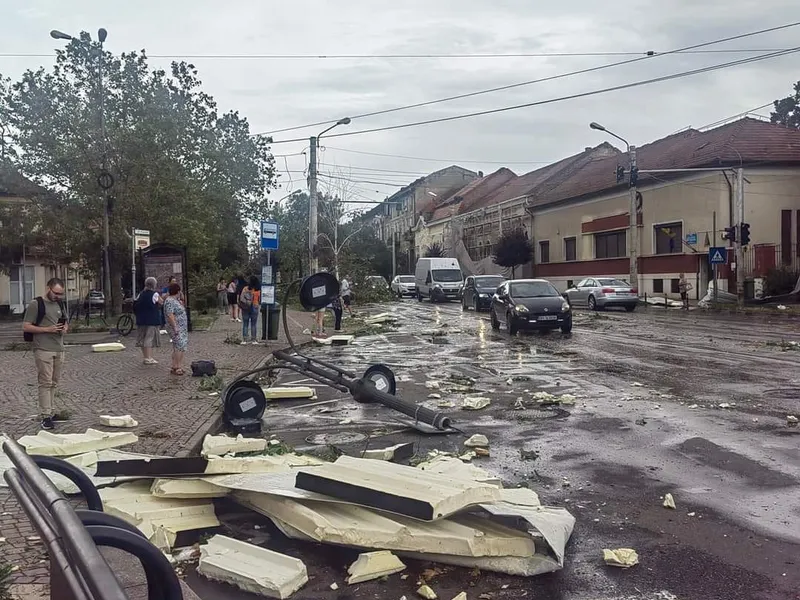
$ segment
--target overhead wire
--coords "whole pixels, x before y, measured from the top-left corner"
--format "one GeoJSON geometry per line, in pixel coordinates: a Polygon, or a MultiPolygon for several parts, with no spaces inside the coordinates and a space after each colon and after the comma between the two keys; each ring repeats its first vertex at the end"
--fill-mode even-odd
{"type": "MultiPolygon", "coordinates": [[[[800,21],[782,25],[683,47],[652,55],[637,56],[636,58],[605,64],[547,77],[452,96],[424,102],[417,103],[350,116],[351,120],[391,113],[461,99],[507,90],[553,80],[589,73],[659,57],[677,54],[704,47],[798,26],[800,21]]],[[[252,135],[268,135],[334,123],[339,119],[330,119],[304,125],[273,130],[252,135]]],[[[777,50],[768,50],[769,53],[783,52],[789,49],[779,49],[777,50]]]]}
{"type": "MultiPolygon", "coordinates": [[[[729,62],[634,82],[538,101],[450,116],[394,125],[354,131],[329,134],[327,137],[334,138],[386,131],[452,121],[544,105],[638,87],[682,78],[732,67],[787,55],[800,51],[800,47],[795,47],[787,50],[729,62]]],[[[284,140],[272,140],[273,144],[307,141],[304,137],[284,140]]]]}
{"type": "Polygon", "coordinates": [[[432,162],[444,162],[453,164],[468,163],[495,164],[501,165],[516,164],[543,164],[541,165],[549,164],[553,161],[505,161],[473,160],[446,159],[438,158],[427,158],[403,155],[389,154],[354,150],[331,146],[327,146],[328,148],[339,151],[363,155],[383,157],[432,162]]]}

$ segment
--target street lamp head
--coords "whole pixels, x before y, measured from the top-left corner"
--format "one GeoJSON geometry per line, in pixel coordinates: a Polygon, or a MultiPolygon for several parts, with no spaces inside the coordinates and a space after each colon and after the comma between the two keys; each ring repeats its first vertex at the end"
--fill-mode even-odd
{"type": "Polygon", "coordinates": [[[107,30],[103,28],[98,29],[98,38],[100,43],[104,43],[107,37],[107,30]]]}
{"type": "Polygon", "coordinates": [[[347,117],[340,119],[337,123],[337,125],[349,125],[351,122],[351,118],[347,117]]]}
{"type": "Polygon", "coordinates": [[[594,122],[591,122],[589,126],[592,130],[593,129],[601,131],[606,131],[606,128],[598,123],[594,122]]]}
{"type": "Polygon", "coordinates": [[[52,30],[50,33],[51,37],[54,39],[68,40],[72,40],[73,39],[71,35],[65,33],[58,30],[52,30]]]}

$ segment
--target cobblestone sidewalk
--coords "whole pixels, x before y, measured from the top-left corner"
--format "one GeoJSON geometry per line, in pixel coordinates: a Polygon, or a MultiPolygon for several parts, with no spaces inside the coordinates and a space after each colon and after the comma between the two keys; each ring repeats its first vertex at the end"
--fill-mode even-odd
{"type": "MultiPolygon", "coordinates": [[[[171,346],[166,336],[162,336],[162,347],[154,353],[159,365],[147,366],[143,364],[140,350],[135,347],[135,334],[121,340],[127,346],[124,352],[92,353],[89,346],[69,346],[55,409],[70,412],[70,420],[56,424],[55,433],[80,433],[89,428],[104,429],[97,417],[102,414],[120,415],[129,414],[140,423],[134,432],[140,438],[137,444],[123,448],[128,451],[176,456],[191,452],[220,414],[220,398],[198,390],[198,378],[170,376],[169,369],[171,346]]],[[[5,562],[18,567],[12,582],[12,591],[17,598],[47,597],[49,574],[46,552],[35,531],[7,488],[1,487],[0,492],[0,551],[5,562]]],[[[34,434],[38,431],[36,374],[32,352],[0,351],[0,431],[16,439],[25,434],[34,434]]],[[[219,373],[225,381],[267,359],[271,351],[288,345],[282,330],[278,340],[259,346],[243,346],[224,343],[227,337],[241,337],[241,324],[232,322],[226,317],[220,317],[207,332],[191,332],[186,364],[199,359],[214,359],[219,373]]],[[[310,337],[302,333],[312,321],[309,314],[290,310],[287,316],[291,334],[297,344],[310,337]]]]}

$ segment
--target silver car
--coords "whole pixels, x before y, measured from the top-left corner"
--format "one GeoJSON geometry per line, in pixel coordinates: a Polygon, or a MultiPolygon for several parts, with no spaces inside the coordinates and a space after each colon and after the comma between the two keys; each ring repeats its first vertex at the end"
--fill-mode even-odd
{"type": "Polygon", "coordinates": [[[400,298],[407,295],[413,297],[416,295],[416,289],[415,276],[411,275],[397,275],[392,281],[390,285],[392,292],[400,298]]]}
{"type": "Polygon", "coordinates": [[[582,280],[575,286],[565,291],[564,296],[573,308],[586,306],[591,310],[601,310],[611,307],[622,307],[629,312],[633,312],[638,304],[638,291],[627,282],[623,280],[606,277],[594,277],[582,280]]]}

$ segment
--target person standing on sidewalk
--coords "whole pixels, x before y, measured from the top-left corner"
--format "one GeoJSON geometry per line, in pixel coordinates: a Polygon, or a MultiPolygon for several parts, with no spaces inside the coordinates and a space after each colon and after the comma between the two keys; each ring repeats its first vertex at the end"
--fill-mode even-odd
{"type": "Polygon", "coordinates": [[[231,322],[236,322],[238,317],[237,292],[237,284],[235,276],[228,284],[227,289],[227,300],[230,311],[231,322]]]}
{"type": "Polygon", "coordinates": [[[220,315],[225,315],[227,311],[227,291],[225,282],[224,278],[220,278],[220,279],[217,285],[217,290],[218,311],[220,315]]]}
{"type": "Polygon", "coordinates": [[[68,330],[67,316],[63,304],[65,282],[57,278],[52,278],[47,283],[47,290],[44,296],[35,299],[27,308],[24,317],[23,332],[33,336],[33,348],[38,377],[38,402],[42,428],[48,430],[53,429],[54,405],[55,390],[59,381],[64,361],[64,335],[68,330]]]}
{"type": "Polygon", "coordinates": [[[171,283],[168,287],[168,295],[164,303],[164,313],[166,317],[167,326],[173,345],[173,349],[171,369],[171,374],[180,376],[185,374],[182,366],[185,353],[188,347],[188,320],[186,310],[181,300],[181,286],[177,283],[171,283]]]}
{"type": "Polygon", "coordinates": [[[242,291],[239,297],[238,303],[241,310],[242,320],[242,340],[241,345],[246,345],[248,342],[248,330],[251,338],[250,343],[254,345],[258,345],[257,334],[257,327],[260,305],[260,285],[258,279],[254,276],[252,276],[247,286],[242,291]]]}
{"type": "Polygon", "coordinates": [[[688,282],[684,273],[679,273],[679,289],[681,300],[683,304],[682,309],[689,311],[689,303],[688,292],[693,288],[692,284],[688,282]]]}
{"type": "Polygon", "coordinates": [[[141,348],[145,365],[154,365],[159,363],[153,358],[153,348],[160,347],[160,332],[162,317],[162,299],[156,290],[157,282],[156,277],[149,277],[145,280],[144,288],[134,303],[134,312],[136,320],[137,334],[137,345],[141,348]]]}
{"type": "Polygon", "coordinates": [[[340,285],[340,294],[344,309],[346,309],[350,317],[353,317],[351,306],[352,294],[350,285],[350,281],[351,277],[346,276],[341,279],[340,285]]]}

